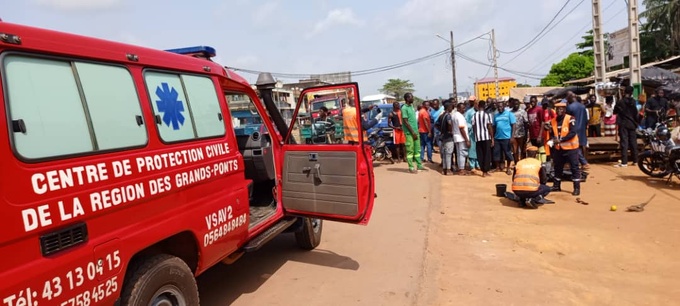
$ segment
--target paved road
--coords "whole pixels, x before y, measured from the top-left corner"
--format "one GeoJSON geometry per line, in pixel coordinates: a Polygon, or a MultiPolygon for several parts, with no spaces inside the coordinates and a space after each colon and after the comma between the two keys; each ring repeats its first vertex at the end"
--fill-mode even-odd
{"type": "Polygon", "coordinates": [[[199,288],[202,305],[299,305],[416,305],[422,276],[428,221],[428,209],[432,199],[429,195],[439,196],[439,176],[432,171],[415,174],[406,173],[406,164],[392,166],[380,165],[375,168],[378,196],[370,223],[366,227],[325,221],[321,245],[315,251],[305,252],[296,248],[292,233],[281,235],[257,252],[246,255],[232,265],[217,265],[199,278],[199,288]]]}

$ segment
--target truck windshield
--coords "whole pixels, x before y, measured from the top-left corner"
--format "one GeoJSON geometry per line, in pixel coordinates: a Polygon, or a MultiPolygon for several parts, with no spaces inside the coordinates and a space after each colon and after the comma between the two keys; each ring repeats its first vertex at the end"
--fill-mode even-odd
{"type": "Polygon", "coordinates": [[[364,100],[366,101],[362,101],[361,104],[362,108],[371,106],[372,105],[378,105],[382,102],[379,100],[364,100]]]}
{"type": "Polygon", "coordinates": [[[380,109],[383,115],[383,118],[387,118],[388,114],[392,111],[393,107],[392,105],[388,104],[383,104],[373,109],[368,113],[368,117],[369,119],[373,119],[377,116],[378,112],[378,109],[380,109]]]}
{"type": "Polygon", "coordinates": [[[339,109],[338,100],[329,100],[327,101],[312,102],[312,109],[313,111],[317,111],[323,106],[330,110],[333,109],[339,109]]]}

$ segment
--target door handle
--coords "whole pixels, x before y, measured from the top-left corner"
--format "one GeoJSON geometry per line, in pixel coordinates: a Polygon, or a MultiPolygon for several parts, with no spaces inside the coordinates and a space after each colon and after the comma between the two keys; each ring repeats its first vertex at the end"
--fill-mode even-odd
{"type": "Polygon", "coordinates": [[[320,182],[321,182],[321,177],[320,179],[321,174],[320,170],[320,164],[316,163],[318,164],[315,164],[313,172],[314,176],[314,178],[320,182]]]}
{"type": "Polygon", "coordinates": [[[314,176],[315,181],[320,182],[321,182],[321,175],[320,171],[321,171],[320,167],[321,167],[319,163],[315,164],[313,168],[311,167],[303,167],[302,170],[303,173],[307,174],[308,177],[310,173],[311,174],[314,176]]]}

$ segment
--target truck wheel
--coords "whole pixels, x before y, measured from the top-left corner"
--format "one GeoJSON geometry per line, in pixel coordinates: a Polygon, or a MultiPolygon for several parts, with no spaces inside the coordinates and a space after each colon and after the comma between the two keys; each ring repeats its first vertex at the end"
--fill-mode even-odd
{"type": "Polygon", "coordinates": [[[322,219],[303,218],[303,225],[300,231],[295,233],[296,242],[301,249],[308,250],[312,250],[318,246],[321,242],[322,226],[322,219]]]}
{"type": "Polygon", "coordinates": [[[122,305],[136,306],[149,305],[186,306],[199,305],[198,291],[195,279],[191,271],[184,261],[177,257],[164,254],[149,258],[133,269],[122,294],[122,305]]]}

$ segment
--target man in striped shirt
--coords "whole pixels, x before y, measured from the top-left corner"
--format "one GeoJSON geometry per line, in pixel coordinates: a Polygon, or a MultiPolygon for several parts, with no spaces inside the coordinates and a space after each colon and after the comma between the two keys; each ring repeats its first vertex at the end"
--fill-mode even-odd
{"type": "Polygon", "coordinates": [[[476,147],[477,159],[479,163],[479,166],[482,172],[482,177],[486,177],[491,168],[492,160],[492,153],[491,149],[494,145],[494,141],[493,120],[490,114],[484,111],[486,104],[485,100],[480,100],[478,105],[479,111],[474,114],[472,118],[472,125],[473,131],[476,141],[476,147]]]}

